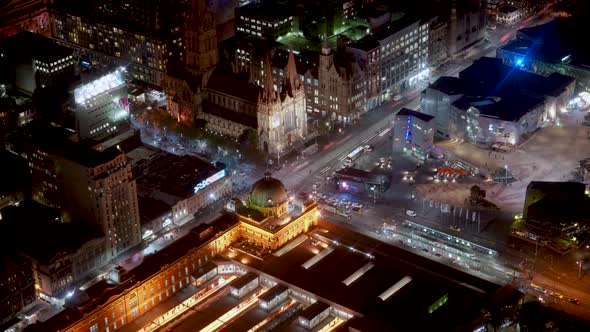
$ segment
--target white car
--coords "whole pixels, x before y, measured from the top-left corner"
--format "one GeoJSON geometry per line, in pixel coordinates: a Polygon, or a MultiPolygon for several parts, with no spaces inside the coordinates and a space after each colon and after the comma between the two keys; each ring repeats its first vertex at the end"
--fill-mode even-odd
{"type": "Polygon", "coordinates": [[[415,217],[416,215],[416,213],[412,210],[406,210],[406,215],[411,217],[415,217]]]}

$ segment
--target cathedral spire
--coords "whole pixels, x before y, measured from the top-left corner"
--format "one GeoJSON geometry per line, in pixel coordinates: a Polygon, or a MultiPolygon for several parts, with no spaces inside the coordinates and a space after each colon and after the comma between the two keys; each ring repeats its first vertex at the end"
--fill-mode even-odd
{"type": "Polygon", "coordinates": [[[327,33],[324,33],[322,47],[322,54],[325,55],[329,55],[331,52],[331,48],[329,44],[327,33]]]}
{"type": "Polygon", "coordinates": [[[262,94],[263,99],[267,101],[271,101],[275,99],[275,93],[273,85],[272,72],[272,68],[270,57],[270,53],[268,50],[265,54],[264,63],[263,61],[264,71],[264,75],[263,90],[262,94]]]}
{"type": "Polygon", "coordinates": [[[285,78],[289,89],[291,90],[291,95],[299,88],[299,84],[300,82],[298,78],[297,70],[296,65],[294,54],[290,48],[289,52],[285,78]]]}

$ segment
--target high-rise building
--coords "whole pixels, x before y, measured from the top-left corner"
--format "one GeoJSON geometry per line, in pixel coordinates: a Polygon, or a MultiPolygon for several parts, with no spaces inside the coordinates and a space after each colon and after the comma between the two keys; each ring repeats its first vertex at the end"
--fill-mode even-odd
{"type": "Polygon", "coordinates": [[[23,145],[18,152],[26,158],[31,171],[33,199],[48,206],[59,208],[62,212],[61,221],[68,222],[74,220],[100,225],[106,237],[107,247],[107,258],[111,259],[127,249],[137,245],[141,240],[136,186],[131,169],[124,153],[114,146],[98,150],[67,138],[75,135],[60,128],[38,129],[28,137],[19,139],[23,145]]]}
{"type": "Polygon", "coordinates": [[[129,127],[129,102],[127,92],[127,85],[125,81],[126,70],[121,67],[116,70],[111,72],[85,84],[79,86],[73,91],[74,98],[72,108],[76,121],[76,131],[81,139],[88,138],[101,140],[118,132],[129,127]]]}
{"type": "Polygon", "coordinates": [[[393,134],[393,151],[399,153],[406,153],[423,160],[428,157],[433,146],[434,130],[434,116],[404,108],[397,113],[394,121],[393,134]]]}
{"type": "Polygon", "coordinates": [[[0,80],[4,83],[13,85],[17,89],[31,94],[37,89],[41,89],[53,87],[58,85],[65,86],[71,81],[75,73],[74,65],[76,61],[73,52],[69,49],[59,45],[51,39],[27,31],[20,33],[0,42],[0,80]]]}
{"type": "Polygon", "coordinates": [[[347,49],[365,60],[369,69],[366,77],[369,91],[368,99],[369,109],[374,107],[384,101],[388,100],[401,91],[416,84],[418,80],[428,74],[429,26],[430,22],[424,22],[411,17],[403,17],[389,25],[377,28],[373,33],[362,38],[358,41],[349,45],[347,49]]]}
{"type": "Polygon", "coordinates": [[[350,123],[354,120],[358,119],[360,115],[367,111],[367,84],[363,69],[353,54],[345,52],[333,52],[326,37],[319,58],[318,75],[319,87],[316,87],[315,91],[319,97],[319,107],[322,115],[327,116],[332,122],[346,123],[350,123]]]}
{"type": "Polygon", "coordinates": [[[3,248],[0,258],[0,325],[6,323],[25,307],[35,301],[35,287],[31,265],[31,262],[25,257],[23,257],[17,253],[15,254],[13,248],[3,248]]]}
{"type": "Polygon", "coordinates": [[[217,36],[216,32],[215,15],[205,1],[201,0],[191,0],[190,10],[186,19],[184,40],[186,54],[185,58],[186,68],[192,75],[199,75],[214,68],[218,62],[217,36]]]}
{"type": "Polygon", "coordinates": [[[183,23],[184,3],[180,0],[151,0],[147,1],[131,0],[123,3],[107,0],[84,2],[69,0],[58,0],[53,2],[50,8],[50,18],[53,37],[65,44],[76,49],[82,58],[95,67],[126,66],[133,78],[153,84],[159,85],[168,66],[184,63],[183,23]]]}

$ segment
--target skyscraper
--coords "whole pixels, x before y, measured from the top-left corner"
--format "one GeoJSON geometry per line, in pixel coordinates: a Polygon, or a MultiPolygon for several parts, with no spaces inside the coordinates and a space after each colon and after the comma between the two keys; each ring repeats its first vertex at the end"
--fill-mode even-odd
{"type": "Polygon", "coordinates": [[[62,222],[77,221],[98,224],[106,236],[107,251],[107,259],[112,259],[122,252],[140,243],[141,239],[136,184],[124,152],[113,146],[100,151],[69,139],[68,136],[76,136],[71,132],[65,132],[60,128],[51,128],[47,129],[37,129],[34,134],[30,135],[19,153],[27,159],[31,174],[33,199],[48,206],[62,209],[62,222]]]}

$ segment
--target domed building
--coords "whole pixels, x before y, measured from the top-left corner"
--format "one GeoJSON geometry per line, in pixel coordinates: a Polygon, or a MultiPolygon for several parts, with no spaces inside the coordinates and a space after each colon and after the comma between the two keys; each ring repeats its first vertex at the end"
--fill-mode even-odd
{"type": "Polygon", "coordinates": [[[239,236],[265,248],[275,250],[294,238],[308,231],[312,226],[317,224],[317,219],[319,215],[317,208],[317,203],[305,194],[300,194],[290,198],[287,190],[281,181],[273,177],[267,171],[262,179],[253,184],[246,203],[236,199],[232,200],[232,207],[227,209],[234,212],[240,223],[239,236]]]}
{"type": "Polygon", "coordinates": [[[253,186],[249,198],[249,203],[250,207],[260,212],[267,217],[272,216],[279,217],[285,214],[288,210],[289,198],[286,190],[283,184],[280,180],[273,178],[269,172],[266,172],[263,179],[259,180],[253,186]]]}

